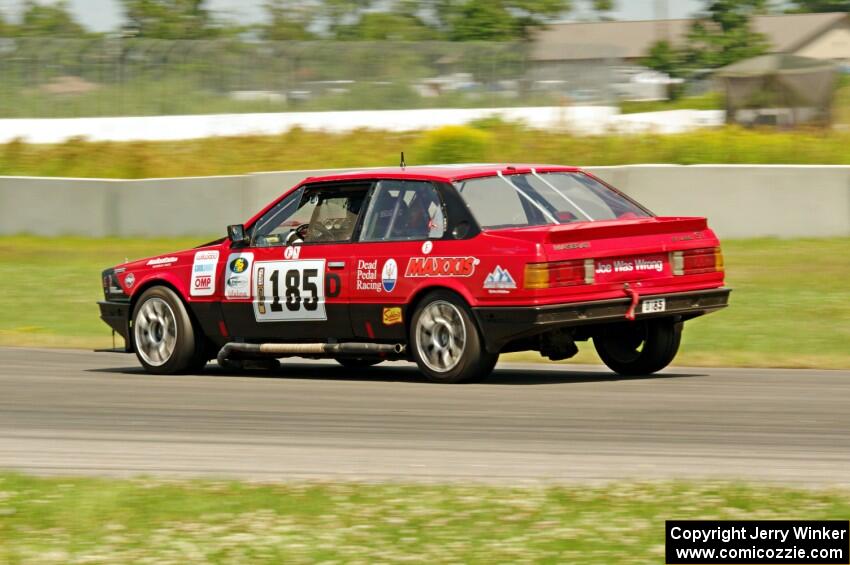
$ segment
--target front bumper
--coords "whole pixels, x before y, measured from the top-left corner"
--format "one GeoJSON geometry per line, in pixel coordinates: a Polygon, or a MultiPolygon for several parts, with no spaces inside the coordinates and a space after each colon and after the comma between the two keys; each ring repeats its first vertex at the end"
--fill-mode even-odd
{"type": "Polygon", "coordinates": [[[124,338],[126,351],[130,351],[131,345],[130,346],[129,331],[130,303],[121,301],[100,301],[98,304],[101,312],[100,317],[106,323],[116,332],[124,338]]]}
{"type": "MultiPolygon", "coordinates": [[[[556,329],[586,325],[624,322],[632,299],[626,297],[606,300],[541,306],[517,307],[480,307],[473,310],[483,334],[487,350],[494,353],[502,350],[506,344],[516,340],[535,336],[556,329]]],[[[726,307],[731,289],[727,288],[641,296],[636,309],[636,319],[643,319],[657,317],[676,317],[682,320],[693,318],[726,307]],[[641,314],[641,305],[645,300],[665,298],[666,308],[665,312],[641,314]]]]}

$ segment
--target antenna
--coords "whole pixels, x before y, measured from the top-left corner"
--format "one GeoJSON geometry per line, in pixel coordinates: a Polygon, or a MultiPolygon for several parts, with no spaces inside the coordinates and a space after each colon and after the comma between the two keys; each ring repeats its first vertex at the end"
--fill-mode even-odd
{"type": "Polygon", "coordinates": [[[405,156],[403,151],[402,150],[400,157],[400,166],[403,171],[406,167],[405,156]]]}

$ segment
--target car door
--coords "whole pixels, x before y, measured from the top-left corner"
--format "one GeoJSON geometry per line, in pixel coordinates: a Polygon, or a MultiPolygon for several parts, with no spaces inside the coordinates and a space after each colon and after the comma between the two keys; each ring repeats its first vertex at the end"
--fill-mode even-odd
{"type": "MultiPolygon", "coordinates": [[[[352,246],[354,258],[350,275],[350,303],[353,332],[359,338],[386,340],[405,339],[406,303],[422,280],[404,276],[410,262],[429,255],[435,246],[439,247],[447,231],[447,217],[445,205],[439,190],[430,181],[382,180],[374,188],[365,214],[357,243],[352,246]]],[[[456,242],[445,242],[450,246],[456,242]]]]}
{"type": "Polygon", "coordinates": [[[350,297],[349,278],[352,267],[351,242],[370,183],[308,185],[282,200],[250,227],[251,242],[249,246],[232,250],[226,262],[225,270],[223,309],[226,324],[234,337],[252,340],[289,341],[344,339],[352,337],[352,333],[348,302],[350,297]]]}

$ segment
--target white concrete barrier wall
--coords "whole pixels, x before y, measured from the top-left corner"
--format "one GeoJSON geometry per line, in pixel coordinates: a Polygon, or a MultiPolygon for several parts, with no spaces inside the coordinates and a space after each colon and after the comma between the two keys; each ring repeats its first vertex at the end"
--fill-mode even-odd
{"type": "MultiPolygon", "coordinates": [[[[327,170],[260,173],[240,176],[137,180],[118,180],[0,177],[0,234],[66,235],[144,237],[191,236],[205,237],[224,234],[226,224],[244,222],[263,206],[306,177],[331,173],[327,170]]],[[[695,215],[708,217],[710,225],[724,238],[850,236],[850,166],[704,166],[636,165],[617,167],[592,167],[588,169],[661,215],[695,215]]]]}

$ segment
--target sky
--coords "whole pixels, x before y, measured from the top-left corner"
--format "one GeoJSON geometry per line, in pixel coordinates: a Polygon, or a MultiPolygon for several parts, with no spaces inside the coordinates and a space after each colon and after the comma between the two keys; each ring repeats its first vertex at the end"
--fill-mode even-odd
{"type": "MultiPolygon", "coordinates": [[[[95,31],[111,31],[121,26],[122,14],[119,0],[69,0],[69,4],[78,19],[87,27],[95,31]]],[[[260,21],[263,16],[262,6],[265,0],[210,0],[211,8],[233,19],[246,23],[254,23],[260,21]]],[[[654,19],[655,5],[663,2],[656,0],[616,0],[618,9],[611,15],[617,19],[637,20],[642,19],[654,19]]],[[[666,0],[667,8],[667,17],[672,18],[688,17],[700,9],[705,3],[700,0],[666,0]]],[[[19,10],[24,0],[0,0],[0,11],[13,16],[19,10]]],[[[574,0],[574,4],[581,5],[587,3],[580,0],[574,0]]]]}

